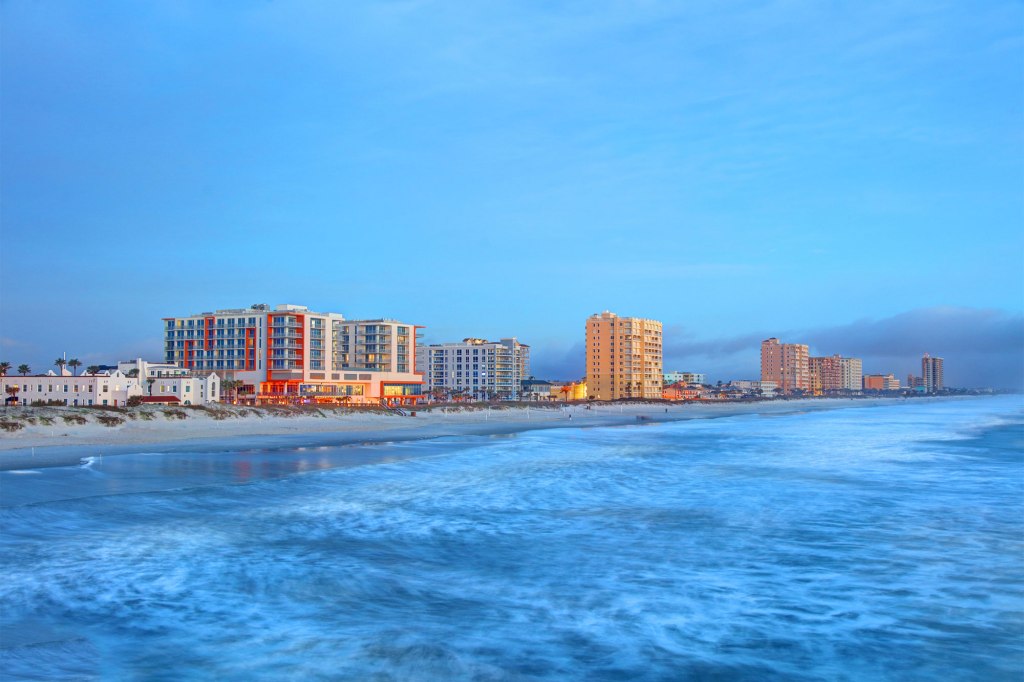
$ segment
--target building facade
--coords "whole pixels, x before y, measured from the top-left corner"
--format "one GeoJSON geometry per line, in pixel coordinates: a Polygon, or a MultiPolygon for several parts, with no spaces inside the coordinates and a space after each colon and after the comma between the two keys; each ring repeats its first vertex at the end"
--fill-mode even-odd
{"type": "Polygon", "coordinates": [[[36,402],[46,403],[55,401],[70,406],[125,406],[129,398],[143,395],[141,384],[137,378],[128,377],[119,371],[75,376],[66,374],[56,375],[52,371],[44,375],[11,377],[7,376],[0,378],[0,388],[6,398],[8,387],[17,386],[16,403],[23,405],[31,405],[36,402]]]}
{"type": "Polygon", "coordinates": [[[663,374],[663,385],[667,386],[678,383],[691,384],[702,384],[706,383],[706,376],[704,373],[682,372],[668,372],[663,374]]]}
{"type": "Polygon", "coordinates": [[[781,343],[778,339],[773,337],[762,342],[761,351],[761,380],[775,382],[781,392],[785,394],[791,394],[795,392],[811,392],[811,386],[808,345],[798,344],[781,343]]]}
{"type": "Polygon", "coordinates": [[[607,311],[590,316],[586,323],[587,394],[594,400],[613,400],[627,398],[660,399],[662,395],[663,381],[662,352],[662,323],[654,320],[631,317],[620,317],[613,313],[607,311]]]}
{"type": "Polygon", "coordinates": [[[863,363],[861,358],[850,358],[840,357],[840,364],[842,375],[842,389],[849,391],[860,391],[862,386],[863,368],[863,363]]]}
{"type": "Polygon", "coordinates": [[[771,381],[736,380],[730,382],[727,386],[731,388],[739,389],[746,395],[756,397],[773,398],[777,396],[778,390],[778,386],[775,382],[771,381]]]}
{"type": "Polygon", "coordinates": [[[936,357],[932,357],[926,352],[922,358],[922,382],[925,392],[930,393],[934,393],[942,390],[944,386],[943,367],[943,358],[936,357]]]}
{"type": "Polygon", "coordinates": [[[895,391],[901,389],[900,381],[894,377],[892,373],[885,375],[863,375],[863,390],[868,391],[895,391]]]}
{"type": "Polygon", "coordinates": [[[237,396],[248,402],[304,402],[370,404],[414,404],[422,397],[423,376],[416,368],[417,326],[387,319],[352,321],[337,313],[318,313],[297,305],[259,306],[241,309],[227,309],[187,316],[164,318],[165,360],[195,374],[215,372],[222,378],[243,382],[237,396]]]}
{"type": "Polygon", "coordinates": [[[428,393],[443,392],[447,397],[461,396],[478,400],[496,399],[505,400],[521,400],[523,381],[529,377],[529,346],[512,337],[495,342],[470,337],[458,343],[433,344],[419,347],[419,364],[424,370],[425,387],[428,393]]]}
{"type": "Polygon", "coordinates": [[[809,357],[808,362],[811,385],[810,389],[816,396],[823,393],[839,391],[844,388],[842,363],[839,355],[819,357],[809,357]]]}

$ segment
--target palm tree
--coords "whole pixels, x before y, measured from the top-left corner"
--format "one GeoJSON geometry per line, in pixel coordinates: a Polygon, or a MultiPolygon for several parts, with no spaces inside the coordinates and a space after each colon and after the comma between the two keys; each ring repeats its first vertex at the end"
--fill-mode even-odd
{"type": "Polygon", "coordinates": [[[99,370],[100,372],[100,367],[96,365],[93,365],[88,367],[87,366],[86,373],[92,375],[98,374],[99,370]]]}
{"type": "Polygon", "coordinates": [[[59,358],[54,361],[55,366],[57,366],[60,374],[63,374],[64,367],[69,363],[63,358],[59,358]]]}
{"type": "Polygon", "coordinates": [[[12,365],[8,362],[0,362],[0,376],[6,376],[7,372],[11,369],[12,365]]]}
{"type": "Polygon", "coordinates": [[[73,358],[67,362],[67,365],[72,368],[74,374],[76,372],[77,368],[81,366],[82,362],[77,359],[73,358]]]}
{"type": "Polygon", "coordinates": [[[127,372],[126,377],[131,378],[135,378],[139,376],[139,372],[138,368],[133,368],[127,372]]]}
{"type": "Polygon", "coordinates": [[[28,375],[31,371],[29,365],[25,364],[20,364],[17,371],[23,376],[28,375]]]}
{"type": "MultiPolygon", "coordinates": [[[[21,388],[17,385],[8,385],[5,390],[7,394],[15,398],[15,404],[16,402],[17,395],[21,388]]],[[[5,404],[6,407],[6,401],[5,404]]]]}
{"type": "Polygon", "coordinates": [[[148,386],[149,395],[152,396],[152,387],[155,382],[155,378],[150,377],[146,379],[148,386]]]}
{"type": "Polygon", "coordinates": [[[563,400],[568,401],[568,394],[573,389],[571,385],[566,384],[562,386],[559,390],[563,393],[563,400]]]}

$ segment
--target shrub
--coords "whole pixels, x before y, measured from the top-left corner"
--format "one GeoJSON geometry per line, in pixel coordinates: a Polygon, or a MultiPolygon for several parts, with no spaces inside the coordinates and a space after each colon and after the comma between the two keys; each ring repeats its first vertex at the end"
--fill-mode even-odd
{"type": "Polygon", "coordinates": [[[187,414],[184,410],[178,409],[169,409],[163,412],[167,419],[176,419],[183,420],[187,418],[187,414]]]}
{"type": "Polygon", "coordinates": [[[71,415],[64,415],[62,418],[66,423],[71,424],[83,424],[87,423],[86,418],[80,415],[73,414],[71,415]]]}
{"type": "Polygon", "coordinates": [[[19,422],[11,421],[0,421],[0,426],[4,431],[11,432],[15,432],[25,427],[19,422]]]}
{"type": "Polygon", "coordinates": [[[98,417],[98,421],[104,425],[108,427],[113,427],[125,423],[125,419],[117,416],[111,415],[102,415],[98,417]]]}
{"type": "Polygon", "coordinates": [[[127,399],[126,405],[130,407],[134,407],[138,406],[142,404],[142,396],[132,396],[127,399]]]}

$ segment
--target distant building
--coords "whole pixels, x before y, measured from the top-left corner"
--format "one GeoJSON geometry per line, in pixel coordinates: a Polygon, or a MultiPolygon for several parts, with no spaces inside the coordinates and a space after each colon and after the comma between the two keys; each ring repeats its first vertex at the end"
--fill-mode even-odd
{"type": "Polygon", "coordinates": [[[437,344],[421,347],[419,364],[424,368],[427,391],[444,391],[451,395],[460,395],[477,399],[520,400],[523,382],[529,375],[529,346],[518,342],[513,336],[496,342],[475,338],[466,338],[462,342],[437,344]]]}
{"type": "Polygon", "coordinates": [[[943,370],[943,358],[936,357],[932,357],[926,352],[922,358],[922,382],[925,392],[930,393],[941,391],[944,387],[943,370]]]}
{"type": "Polygon", "coordinates": [[[863,390],[868,391],[891,391],[900,390],[901,386],[899,380],[895,378],[892,373],[885,375],[863,375],[863,390]]]}
{"type": "Polygon", "coordinates": [[[626,398],[660,399],[662,395],[663,379],[662,354],[662,323],[655,320],[630,317],[620,317],[613,313],[606,311],[588,318],[586,324],[586,358],[588,395],[597,400],[612,400],[626,398]]]}
{"type": "Polygon", "coordinates": [[[922,378],[912,374],[908,374],[907,379],[906,388],[911,389],[916,389],[921,388],[922,390],[924,385],[922,378]]]}
{"type": "Polygon", "coordinates": [[[548,400],[550,395],[550,388],[553,384],[549,381],[530,378],[522,380],[521,394],[521,399],[526,400],[548,400]]]}
{"type": "Polygon", "coordinates": [[[553,382],[549,388],[549,398],[552,400],[586,400],[588,396],[586,382],[577,382],[563,383],[553,382]]]}
{"type": "Polygon", "coordinates": [[[860,391],[862,387],[862,360],[858,358],[847,358],[837,354],[830,356],[809,358],[809,366],[811,386],[811,391],[817,394],[841,391],[860,391]]]}
{"type": "Polygon", "coordinates": [[[706,376],[704,373],[682,372],[667,372],[663,374],[663,384],[666,386],[677,383],[692,384],[702,384],[706,383],[706,376]]]}
{"type": "Polygon", "coordinates": [[[762,342],[761,351],[761,380],[775,382],[779,387],[782,393],[789,394],[799,391],[809,392],[811,388],[808,345],[802,344],[781,344],[778,339],[773,337],[762,342]]]}
{"type": "Polygon", "coordinates": [[[662,398],[666,400],[680,401],[685,400],[699,400],[704,398],[705,389],[700,384],[696,384],[689,382],[684,382],[680,381],[666,386],[662,390],[662,398]]]}
{"type": "Polygon", "coordinates": [[[808,361],[811,387],[811,391],[816,395],[829,392],[833,392],[843,389],[844,385],[843,378],[843,368],[840,355],[836,354],[832,356],[816,357],[810,357],[808,361]]]}
{"type": "Polygon", "coordinates": [[[769,381],[737,380],[729,383],[726,388],[737,389],[747,395],[758,397],[772,398],[777,396],[778,390],[777,382],[769,381]]]}

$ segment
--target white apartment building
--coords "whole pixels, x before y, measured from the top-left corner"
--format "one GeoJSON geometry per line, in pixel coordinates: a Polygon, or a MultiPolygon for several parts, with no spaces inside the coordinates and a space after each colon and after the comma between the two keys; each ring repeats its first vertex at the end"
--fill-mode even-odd
{"type": "Polygon", "coordinates": [[[204,376],[189,376],[149,377],[142,380],[142,387],[146,396],[161,397],[173,396],[177,398],[182,405],[202,405],[210,403],[220,402],[220,378],[215,372],[204,376]]]}
{"type": "Polygon", "coordinates": [[[477,338],[468,338],[456,343],[433,344],[419,348],[419,363],[425,370],[425,385],[428,392],[441,388],[453,395],[461,395],[479,400],[487,399],[518,400],[522,398],[522,382],[529,377],[529,346],[512,337],[495,342],[477,338]]]}
{"type": "Polygon", "coordinates": [[[706,376],[704,373],[682,372],[666,372],[663,376],[663,382],[666,387],[676,383],[693,384],[702,384],[706,383],[706,376]]]}
{"type": "Polygon", "coordinates": [[[841,357],[839,360],[842,379],[842,387],[844,390],[857,391],[862,391],[863,371],[863,366],[862,359],[858,358],[853,358],[841,357]]]}
{"type": "Polygon", "coordinates": [[[131,397],[144,395],[139,379],[128,377],[119,371],[77,376],[67,375],[57,375],[51,371],[44,375],[0,377],[0,389],[6,399],[8,387],[17,386],[16,402],[21,405],[30,405],[38,401],[46,402],[57,401],[69,406],[124,406],[131,397]]]}
{"type": "Polygon", "coordinates": [[[274,308],[262,304],[246,308],[218,310],[189,316],[164,318],[165,361],[197,374],[215,372],[222,378],[241,381],[244,385],[238,391],[239,398],[251,402],[303,402],[377,404],[415,404],[422,396],[423,373],[416,370],[417,326],[386,319],[350,321],[337,313],[318,313],[298,305],[279,305],[274,308]]]}
{"type": "Polygon", "coordinates": [[[778,396],[778,384],[773,381],[737,380],[729,383],[729,387],[738,389],[749,395],[771,398],[778,396]]]}

